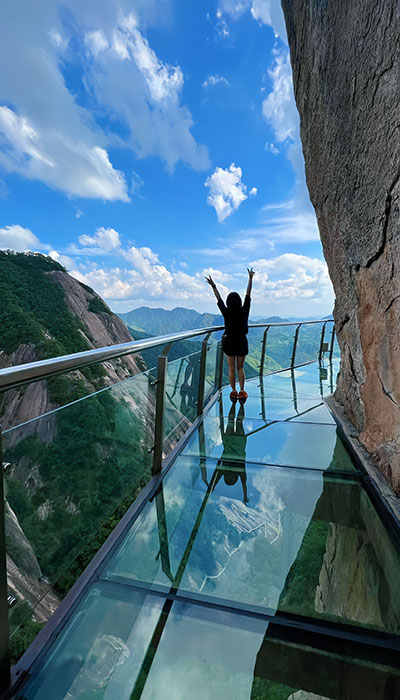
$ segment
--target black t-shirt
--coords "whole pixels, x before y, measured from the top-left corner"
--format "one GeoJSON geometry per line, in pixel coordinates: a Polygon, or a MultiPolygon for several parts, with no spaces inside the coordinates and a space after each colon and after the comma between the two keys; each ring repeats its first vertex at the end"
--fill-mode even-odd
{"type": "Polygon", "coordinates": [[[234,310],[228,309],[222,299],[218,300],[217,304],[225,320],[225,332],[228,337],[238,337],[247,335],[248,331],[248,320],[251,300],[249,295],[246,295],[242,307],[234,310]]]}

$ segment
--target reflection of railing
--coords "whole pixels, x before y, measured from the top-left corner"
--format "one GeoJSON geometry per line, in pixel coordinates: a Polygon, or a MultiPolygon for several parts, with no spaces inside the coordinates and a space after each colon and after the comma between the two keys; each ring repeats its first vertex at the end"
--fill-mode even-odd
{"type": "MultiPolygon", "coordinates": [[[[69,372],[83,369],[98,363],[106,362],[151,348],[164,346],[159,356],[156,372],[150,371],[134,376],[102,390],[116,401],[128,398],[136,406],[146,399],[150,421],[141,416],[143,425],[142,441],[146,453],[152,453],[151,474],[156,475],[161,469],[164,455],[178,440],[188,425],[203,412],[203,408],[224,382],[224,359],[220,342],[210,346],[211,334],[222,332],[223,327],[209,327],[201,329],[131,342],[17,366],[0,370],[0,393],[69,372]],[[168,357],[173,344],[183,340],[195,339],[204,335],[199,351],[169,363],[168,357]],[[209,351],[212,347],[216,348],[215,359],[209,351]],[[178,362],[177,372],[173,377],[174,363],[178,362]],[[171,437],[166,446],[166,429],[171,437]],[[117,399],[112,392],[118,390],[117,399]],[[153,444],[148,442],[153,434],[153,444]]],[[[258,373],[262,377],[268,352],[268,333],[273,327],[275,334],[282,328],[295,329],[290,350],[290,363],[283,362],[281,369],[295,368],[301,329],[306,328],[313,332],[312,341],[303,352],[302,361],[321,360],[326,352],[332,360],[335,336],[332,319],[299,323],[249,324],[252,332],[263,329],[262,344],[258,373]],[[332,327],[330,343],[325,342],[327,323],[332,327]]],[[[0,482],[0,668],[2,688],[7,685],[9,674],[8,594],[6,568],[5,531],[5,497],[2,478],[0,482]]],[[[61,416],[76,409],[76,405],[70,404],[57,410],[4,432],[5,450],[11,437],[18,442],[35,432],[35,427],[39,421],[61,416]],[[23,432],[29,424],[29,432],[23,432]]],[[[102,517],[108,517],[119,504],[111,499],[102,517]]],[[[129,492],[129,484],[123,484],[119,498],[121,502],[129,492]]],[[[96,399],[103,392],[99,392],[81,400],[81,404],[96,399]]],[[[73,459],[75,446],[71,444],[71,471],[74,465],[73,459]]],[[[98,447],[99,438],[92,436],[93,446],[98,447]]],[[[123,424],[128,412],[121,412],[123,424]]],[[[0,458],[2,456],[0,431],[0,458]]],[[[101,448],[107,453],[106,445],[101,448]]],[[[119,438],[115,437],[117,447],[119,438]]]]}

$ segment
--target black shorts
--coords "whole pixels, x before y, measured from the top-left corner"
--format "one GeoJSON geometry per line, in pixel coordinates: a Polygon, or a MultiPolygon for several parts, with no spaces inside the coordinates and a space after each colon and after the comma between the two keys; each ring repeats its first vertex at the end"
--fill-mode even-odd
{"type": "Polygon", "coordinates": [[[231,337],[224,335],[222,342],[222,349],[224,353],[228,356],[244,356],[248,355],[248,341],[246,336],[236,337],[231,337]]]}

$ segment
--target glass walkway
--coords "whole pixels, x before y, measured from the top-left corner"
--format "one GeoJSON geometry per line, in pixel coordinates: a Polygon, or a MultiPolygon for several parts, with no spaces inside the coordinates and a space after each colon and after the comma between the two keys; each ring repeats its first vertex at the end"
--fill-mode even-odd
{"type": "Polygon", "coordinates": [[[228,386],[220,391],[188,432],[180,450],[162,473],[157,490],[147,499],[140,499],[98,563],[60,626],[34,662],[28,680],[15,697],[27,700],[265,700],[393,700],[400,698],[399,645],[400,610],[399,553],[398,543],[373,504],[365,475],[353,464],[322,397],[332,391],[338,366],[336,360],[321,374],[318,363],[250,380],[246,386],[249,396],[244,404],[230,402],[228,386]]]}

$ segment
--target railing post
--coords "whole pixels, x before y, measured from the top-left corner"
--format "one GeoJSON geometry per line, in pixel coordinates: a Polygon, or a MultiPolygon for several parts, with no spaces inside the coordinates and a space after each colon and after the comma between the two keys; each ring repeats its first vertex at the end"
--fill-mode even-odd
{"type": "Polygon", "coordinates": [[[199,378],[198,392],[197,411],[198,416],[203,413],[204,391],[205,387],[205,383],[206,363],[207,357],[208,341],[211,334],[210,331],[205,337],[202,342],[199,378]]]}
{"type": "Polygon", "coordinates": [[[260,364],[260,373],[259,371],[260,380],[262,380],[264,369],[265,356],[266,352],[267,336],[269,328],[269,326],[267,326],[265,330],[263,335],[262,346],[260,364]]]}
{"type": "Polygon", "coordinates": [[[221,341],[215,341],[218,342],[216,354],[215,370],[214,381],[214,390],[215,390],[220,387],[219,386],[219,374],[220,356],[222,352],[221,343],[221,341]]]}
{"type": "Polygon", "coordinates": [[[167,371],[168,355],[172,342],[165,347],[163,351],[158,357],[156,388],[156,406],[155,417],[154,436],[153,459],[152,471],[153,475],[157,474],[161,469],[162,463],[164,432],[164,409],[165,387],[165,383],[167,371]]]}
{"type": "Polygon", "coordinates": [[[8,687],[10,678],[9,639],[8,612],[8,604],[7,599],[8,595],[7,582],[6,548],[5,527],[5,504],[4,481],[2,446],[1,424],[0,426],[0,464],[1,468],[0,489],[0,691],[4,691],[8,687]]]}
{"type": "Polygon", "coordinates": [[[325,322],[322,327],[321,334],[320,346],[319,351],[319,362],[321,362],[323,353],[324,351],[324,338],[325,334],[326,322],[325,322]]]}
{"type": "Polygon", "coordinates": [[[330,342],[329,358],[330,362],[332,361],[334,345],[335,335],[335,326],[333,323],[332,329],[331,344],[330,342]]]}
{"type": "Polygon", "coordinates": [[[300,328],[302,324],[300,322],[296,328],[295,334],[294,337],[293,347],[291,361],[291,368],[293,368],[295,364],[296,351],[297,347],[298,337],[300,328]]]}
{"type": "Polygon", "coordinates": [[[220,352],[219,353],[218,375],[218,381],[217,386],[220,391],[222,387],[223,376],[224,354],[222,347],[222,340],[221,338],[219,345],[220,352]]]}

